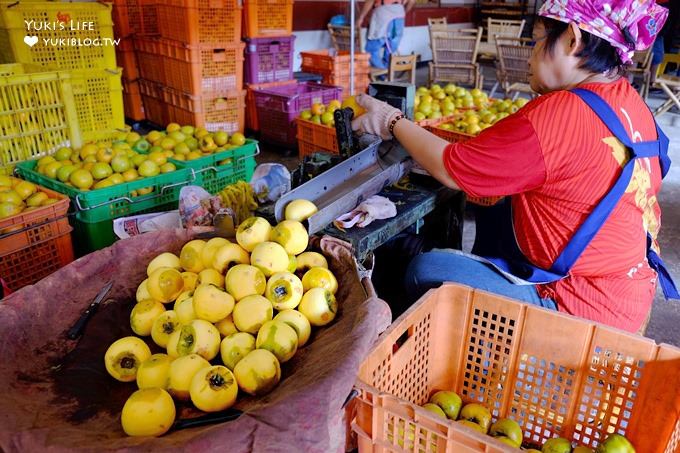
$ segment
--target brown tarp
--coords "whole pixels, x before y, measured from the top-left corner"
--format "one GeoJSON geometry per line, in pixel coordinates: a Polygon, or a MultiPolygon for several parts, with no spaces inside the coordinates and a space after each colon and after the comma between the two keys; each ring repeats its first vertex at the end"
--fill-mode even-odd
{"type": "MultiPolygon", "coordinates": [[[[108,346],[118,338],[131,334],[129,315],[137,285],[145,278],[146,264],[156,255],[165,251],[178,252],[189,237],[187,231],[161,231],[132,238],[78,260],[36,284],[12,294],[0,303],[0,380],[2,391],[0,399],[0,450],[8,452],[121,450],[126,451],[207,451],[326,452],[344,450],[345,428],[342,405],[352,388],[361,361],[378,335],[390,322],[389,307],[373,295],[367,296],[358,276],[351,254],[345,244],[329,238],[322,239],[319,244],[339,282],[339,315],[331,326],[315,330],[311,341],[282,367],[283,378],[279,386],[267,396],[259,398],[240,398],[237,407],[245,413],[235,421],[172,432],[160,438],[126,438],[120,424],[120,413],[126,399],[136,388],[135,383],[121,383],[108,376],[102,359],[108,346]],[[108,280],[115,282],[109,295],[113,300],[103,305],[89,323],[80,341],[67,340],[65,334],[108,280]]],[[[201,414],[187,406],[178,405],[178,418],[190,418],[201,414]]],[[[152,352],[164,352],[153,344],[152,352]]]]}

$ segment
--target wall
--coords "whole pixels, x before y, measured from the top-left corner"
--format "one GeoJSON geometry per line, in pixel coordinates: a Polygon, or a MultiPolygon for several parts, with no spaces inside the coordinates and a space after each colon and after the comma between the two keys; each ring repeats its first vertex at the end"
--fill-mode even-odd
{"type": "MultiPolygon", "coordinates": [[[[470,26],[474,20],[474,3],[467,0],[442,0],[442,7],[420,7],[412,9],[406,16],[406,28],[399,49],[399,54],[406,54],[415,53],[420,55],[421,62],[431,60],[427,22],[427,17],[441,17],[446,16],[451,29],[470,26]]],[[[295,71],[299,70],[301,61],[299,51],[322,49],[331,47],[331,41],[326,26],[330,18],[336,14],[349,16],[350,7],[348,1],[320,0],[313,0],[309,1],[299,0],[294,3],[294,18],[293,29],[296,36],[295,47],[295,71]]],[[[365,42],[367,28],[362,28],[362,43],[365,42]]],[[[359,14],[362,4],[357,2],[355,15],[359,14]]]]}

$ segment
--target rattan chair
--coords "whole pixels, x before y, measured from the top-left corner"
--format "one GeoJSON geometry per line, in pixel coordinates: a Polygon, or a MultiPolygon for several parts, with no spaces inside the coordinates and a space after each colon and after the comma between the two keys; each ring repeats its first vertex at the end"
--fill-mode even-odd
{"type": "Polygon", "coordinates": [[[516,98],[520,92],[529,93],[533,98],[536,94],[530,87],[528,78],[529,72],[529,67],[528,62],[532,52],[533,47],[529,45],[527,40],[505,38],[507,37],[496,36],[495,40],[497,48],[497,83],[491,91],[490,96],[493,96],[499,84],[505,92],[506,97],[510,97],[510,93],[514,93],[516,98]]]}
{"type": "Polygon", "coordinates": [[[471,85],[477,88],[482,88],[483,78],[477,60],[479,45],[483,29],[480,27],[476,29],[464,29],[448,31],[433,31],[431,44],[432,48],[433,61],[429,63],[429,77],[430,83],[437,82],[450,82],[471,85]]]}
{"type": "Polygon", "coordinates": [[[480,43],[480,53],[490,55],[496,55],[497,51],[495,37],[499,36],[511,38],[520,38],[526,22],[525,20],[504,20],[488,18],[487,27],[487,40],[480,43]]]}
{"type": "Polygon", "coordinates": [[[651,80],[651,65],[653,53],[652,50],[652,46],[646,50],[639,52],[635,52],[633,56],[633,66],[628,69],[628,73],[635,79],[637,78],[641,79],[639,93],[644,99],[648,98],[651,80]]]}
{"type": "MultiPolygon", "coordinates": [[[[351,26],[341,26],[328,24],[327,26],[330,34],[333,47],[338,51],[350,51],[351,36],[350,38],[351,30],[351,26]]],[[[355,33],[355,52],[362,52],[361,28],[357,26],[355,33]]]]}

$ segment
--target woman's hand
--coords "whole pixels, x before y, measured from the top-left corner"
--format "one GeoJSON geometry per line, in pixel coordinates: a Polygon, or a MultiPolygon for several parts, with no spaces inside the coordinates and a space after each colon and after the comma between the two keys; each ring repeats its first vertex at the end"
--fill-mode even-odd
{"type": "Polygon", "coordinates": [[[355,97],[358,104],[366,110],[365,113],[352,121],[352,129],[360,132],[367,133],[379,136],[384,140],[392,139],[393,137],[389,130],[390,123],[396,116],[402,114],[402,112],[386,103],[364,94],[360,94],[355,97]]]}

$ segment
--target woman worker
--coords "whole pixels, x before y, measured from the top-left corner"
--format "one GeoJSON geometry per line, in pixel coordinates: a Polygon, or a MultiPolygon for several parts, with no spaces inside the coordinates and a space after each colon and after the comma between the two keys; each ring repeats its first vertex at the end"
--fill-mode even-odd
{"type": "Polygon", "coordinates": [[[533,31],[536,44],[529,62],[531,88],[542,95],[468,142],[450,144],[404,118],[403,114],[387,104],[362,94],[357,100],[368,112],[354,120],[353,129],[390,138],[395,137],[419,164],[444,185],[476,197],[509,196],[506,213],[498,228],[504,246],[486,259],[452,250],[433,251],[415,257],[409,266],[405,282],[412,300],[445,281],[453,281],[635,332],[643,328],[650,313],[658,280],[667,297],[680,297],[659,256],[657,237],[660,226],[660,209],[657,198],[661,182],[670,164],[667,154],[668,142],[642,99],[623,76],[625,65],[630,63],[633,51],[650,47],[668,14],[652,0],[547,0],[542,7],[533,31]]]}
{"type": "Polygon", "coordinates": [[[359,15],[357,22],[360,28],[367,15],[371,12],[371,16],[365,49],[370,55],[370,63],[372,67],[384,69],[388,68],[391,54],[396,53],[398,49],[404,32],[405,16],[415,4],[415,0],[366,0],[359,15]]]}

